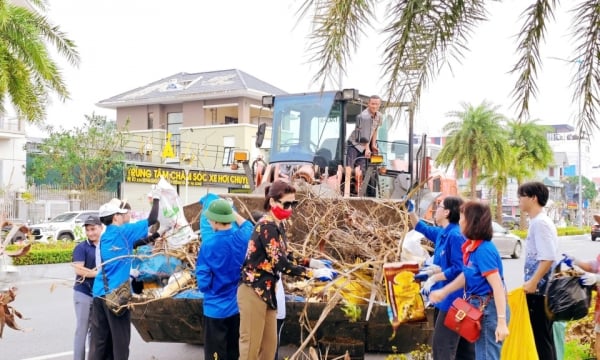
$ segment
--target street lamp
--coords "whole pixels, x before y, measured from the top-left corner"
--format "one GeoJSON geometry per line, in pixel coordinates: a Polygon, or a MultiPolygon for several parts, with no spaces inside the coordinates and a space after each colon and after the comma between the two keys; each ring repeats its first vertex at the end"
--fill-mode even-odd
{"type": "Polygon", "coordinates": [[[578,185],[579,189],[578,200],[578,227],[581,228],[583,227],[583,213],[582,200],[583,196],[582,177],[582,170],[581,172],[582,161],[581,142],[582,132],[579,133],[578,140],[578,185]]]}

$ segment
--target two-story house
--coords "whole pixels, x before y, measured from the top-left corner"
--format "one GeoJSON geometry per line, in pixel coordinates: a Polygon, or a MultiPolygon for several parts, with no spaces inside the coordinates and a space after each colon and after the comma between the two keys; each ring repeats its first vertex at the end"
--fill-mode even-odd
{"type": "MultiPolygon", "coordinates": [[[[247,149],[251,160],[261,156],[267,160],[272,114],[270,109],[262,106],[262,96],[286,94],[282,90],[242,71],[235,69],[197,73],[179,73],[101,101],[97,105],[104,108],[116,109],[117,126],[127,128],[129,135],[124,148],[129,168],[135,167],[138,171],[126,173],[122,191],[135,206],[137,201],[141,206],[145,200],[143,194],[147,193],[148,183],[156,183],[156,174],[162,174],[175,186],[185,186],[185,201],[193,201],[207,192],[207,183],[212,192],[226,192],[233,188],[226,183],[210,182],[210,171],[222,171],[231,168],[233,149],[247,149]],[[255,146],[257,128],[260,123],[267,123],[267,132],[261,149],[255,146]],[[156,170],[169,171],[164,174],[156,170]]],[[[238,182],[239,178],[232,178],[231,182],[238,182]]]]}

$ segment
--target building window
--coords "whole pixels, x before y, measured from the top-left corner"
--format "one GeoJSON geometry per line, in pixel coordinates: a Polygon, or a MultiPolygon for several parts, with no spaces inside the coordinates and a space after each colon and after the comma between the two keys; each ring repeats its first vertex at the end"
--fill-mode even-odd
{"type": "Polygon", "coordinates": [[[233,136],[225,136],[224,138],[223,136],[223,141],[224,151],[222,163],[223,166],[228,166],[232,164],[233,160],[233,150],[235,147],[235,137],[233,136]]]}
{"type": "Polygon", "coordinates": [[[182,125],[183,121],[183,113],[167,113],[167,133],[171,133],[171,143],[174,152],[177,157],[180,149],[181,141],[180,136],[181,134],[180,129],[182,125]]]}
{"type": "Polygon", "coordinates": [[[549,175],[550,177],[554,177],[555,169],[554,167],[549,167],[549,175]]]}
{"type": "Polygon", "coordinates": [[[238,118],[231,117],[229,116],[225,116],[225,124],[237,124],[238,122],[238,118]]]}
{"type": "Polygon", "coordinates": [[[153,112],[148,112],[147,117],[147,129],[152,129],[155,127],[153,126],[154,120],[154,116],[153,112]]]}

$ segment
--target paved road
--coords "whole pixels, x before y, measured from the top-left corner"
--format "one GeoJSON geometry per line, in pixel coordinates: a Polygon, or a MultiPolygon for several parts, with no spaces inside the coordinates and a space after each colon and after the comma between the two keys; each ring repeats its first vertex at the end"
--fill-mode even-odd
{"type": "MultiPolygon", "coordinates": [[[[53,359],[64,360],[72,358],[71,345],[74,328],[74,315],[72,303],[71,268],[67,264],[28,267],[22,268],[18,285],[20,290],[17,298],[13,305],[30,320],[20,320],[19,324],[26,328],[26,332],[19,332],[6,328],[0,343],[0,359],[5,360],[40,360],[53,359]]],[[[184,344],[160,343],[145,343],[133,329],[131,347],[131,360],[161,360],[165,359],[194,360],[203,359],[202,347],[184,344]]],[[[573,237],[563,237],[560,241],[561,252],[568,252],[580,258],[591,258],[600,252],[600,242],[591,242],[588,235],[573,237]]],[[[504,259],[505,277],[509,290],[522,284],[523,259],[504,259]]],[[[374,360],[381,360],[385,358],[385,354],[368,354],[365,359],[374,360]]],[[[282,353],[289,356],[295,349],[291,347],[284,347],[282,353]]]]}

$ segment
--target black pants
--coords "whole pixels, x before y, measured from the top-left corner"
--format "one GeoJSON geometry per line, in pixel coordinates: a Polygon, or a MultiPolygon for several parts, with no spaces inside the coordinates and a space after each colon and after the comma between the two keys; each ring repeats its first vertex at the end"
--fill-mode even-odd
{"type": "Polygon", "coordinates": [[[527,303],[529,311],[529,315],[532,328],[537,351],[539,359],[548,360],[556,360],[556,353],[553,335],[553,322],[549,320],[545,312],[544,301],[545,297],[543,295],[535,294],[526,294],[527,303]]]}
{"type": "Polygon", "coordinates": [[[434,323],[433,344],[432,348],[434,360],[476,360],[474,344],[470,343],[459,335],[459,334],[451,330],[444,325],[444,320],[446,316],[447,312],[435,308],[434,313],[434,323]]]}
{"type": "Polygon", "coordinates": [[[204,359],[236,360],[240,357],[239,348],[239,338],[240,316],[241,315],[237,314],[230,317],[221,319],[204,316],[204,359]]]}
{"type": "Polygon", "coordinates": [[[129,347],[131,334],[130,313],[128,309],[120,316],[114,315],[107,307],[104,298],[94,297],[92,305],[92,309],[90,317],[90,325],[91,329],[90,338],[90,347],[88,356],[88,360],[125,360],[129,358],[129,347]]]}

